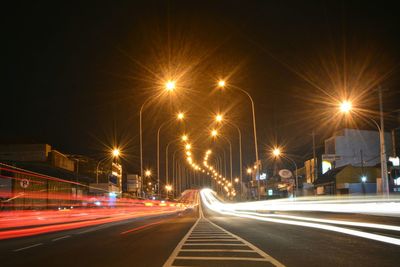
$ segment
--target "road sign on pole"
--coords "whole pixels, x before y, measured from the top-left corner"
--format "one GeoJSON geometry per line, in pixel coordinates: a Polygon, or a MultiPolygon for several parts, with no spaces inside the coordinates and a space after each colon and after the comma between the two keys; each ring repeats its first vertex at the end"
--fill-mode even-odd
{"type": "Polygon", "coordinates": [[[29,180],[27,179],[22,179],[20,182],[20,186],[23,188],[27,188],[29,185],[29,180]]]}

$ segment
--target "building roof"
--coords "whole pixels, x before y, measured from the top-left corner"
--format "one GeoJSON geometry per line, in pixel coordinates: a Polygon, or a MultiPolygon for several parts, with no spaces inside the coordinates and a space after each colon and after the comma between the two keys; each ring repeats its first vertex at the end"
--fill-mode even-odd
{"type": "Polygon", "coordinates": [[[332,169],[323,174],[319,175],[317,180],[315,182],[314,180],[314,185],[320,185],[327,184],[335,182],[336,176],[336,175],[344,169],[350,165],[345,165],[340,167],[332,169]]]}
{"type": "Polygon", "coordinates": [[[31,162],[1,161],[4,163],[10,165],[29,171],[34,172],[53,177],[65,180],[77,182],[76,181],[78,177],[78,182],[89,182],[88,177],[83,176],[79,175],[77,177],[75,172],[72,172],[61,168],[55,167],[51,165],[46,162],[31,162]]]}

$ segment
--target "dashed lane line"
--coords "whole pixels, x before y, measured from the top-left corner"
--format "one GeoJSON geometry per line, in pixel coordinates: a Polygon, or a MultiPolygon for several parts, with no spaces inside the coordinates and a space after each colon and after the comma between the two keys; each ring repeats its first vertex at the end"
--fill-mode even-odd
{"type": "Polygon", "coordinates": [[[70,235],[65,235],[67,236],[63,236],[58,238],[52,239],[53,242],[56,241],[64,239],[71,237],[70,235]]]}
{"type": "Polygon", "coordinates": [[[44,244],[42,243],[39,243],[25,247],[13,250],[15,252],[21,251],[24,250],[35,247],[42,245],[44,244]]]}

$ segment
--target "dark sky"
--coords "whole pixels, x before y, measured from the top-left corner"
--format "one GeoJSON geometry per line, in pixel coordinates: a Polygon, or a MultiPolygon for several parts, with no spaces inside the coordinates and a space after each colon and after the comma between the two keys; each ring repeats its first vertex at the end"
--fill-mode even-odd
{"type": "MultiPolygon", "coordinates": [[[[378,107],[376,88],[380,85],[384,90],[384,98],[388,127],[396,126],[393,111],[400,108],[399,79],[400,16],[398,8],[390,2],[379,1],[209,1],[16,1],[3,8],[3,64],[1,137],[3,142],[45,142],[66,153],[79,153],[101,158],[104,154],[107,146],[120,145],[124,150],[125,163],[129,170],[137,170],[139,161],[138,115],[141,103],[157,94],[160,86],[169,75],[177,79],[177,89],[173,96],[161,96],[144,111],[144,125],[145,165],[155,168],[155,140],[158,126],[179,110],[185,110],[189,118],[183,127],[174,124],[167,128],[162,136],[163,146],[183,131],[182,127],[196,140],[196,145],[200,150],[212,145],[206,134],[212,114],[219,111],[242,129],[245,152],[244,162],[249,165],[253,160],[252,126],[249,100],[235,89],[216,92],[215,83],[220,77],[227,78],[228,84],[247,90],[255,100],[260,153],[265,159],[268,147],[278,144],[284,145],[286,152],[301,161],[311,153],[311,131],[315,129],[319,146],[323,139],[346,123],[336,116],[333,107],[340,97],[350,98],[360,110],[367,110],[352,121],[354,127],[365,127],[363,116],[373,116],[378,107]]],[[[225,126],[220,130],[236,144],[237,137],[231,128],[225,126]]]]}

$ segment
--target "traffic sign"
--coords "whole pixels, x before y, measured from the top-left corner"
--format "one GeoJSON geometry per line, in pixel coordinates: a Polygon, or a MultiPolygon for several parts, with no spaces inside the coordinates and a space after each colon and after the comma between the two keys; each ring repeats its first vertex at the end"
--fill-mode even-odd
{"type": "Polygon", "coordinates": [[[20,186],[23,188],[27,188],[29,185],[29,180],[27,179],[22,179],[20,182],[20,186]]]}

